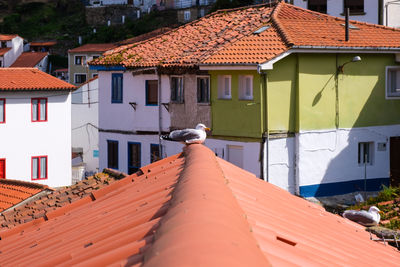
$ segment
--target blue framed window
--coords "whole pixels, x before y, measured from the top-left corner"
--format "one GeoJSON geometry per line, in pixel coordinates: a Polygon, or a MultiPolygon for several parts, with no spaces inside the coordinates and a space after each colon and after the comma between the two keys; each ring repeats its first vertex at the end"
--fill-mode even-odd
{"type": "Polygon", "coordinates": [[[141,144],[136,142],[128,142],[128,174],[132,174],[138,171],[140,171],[139,170],[141,166],[141,144]]]}
{"type": "Polygon", "coordinates": [[[146,106],[157,106],[158,104],[158,80],[146,80],[145,86],[146,94],[146,106]]]}
{"type": "Polygon", "coordinates": [[[161,159],[160,148],[159,144],[150,144],[150,162],[152,163],[161,159]]]}
{"type": "Polygon", "coordinates": [[[112,74],[111,95],[111,102],[114,103],[122,103],[123,101],[123,74],[121,73],[114,73],[112,74]]]}
{"type": "Polygon", "coordinates": [[[108,168],[117,169],[118,169],[118,164],[119,160],[118,153],[118,141],[111,140],[107,140],[107,164],[108,168]]]}

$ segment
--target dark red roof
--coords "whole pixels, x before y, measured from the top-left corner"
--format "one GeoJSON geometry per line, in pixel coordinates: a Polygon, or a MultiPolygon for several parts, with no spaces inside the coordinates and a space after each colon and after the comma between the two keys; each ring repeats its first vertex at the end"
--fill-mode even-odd
{"type": "Polygon", "coordinates": [[[76,88],[75,86],[68,83],[35,68],[0,68],[0,91],[22,91],[52,90],[72,90],[76,88]]]}
{"type": "Polygon", "coordinates": [[[210,150],[202,145],[191,145],[185,148],[184,153],[164,159],[144,167],[137,173],[91,193],[77,201],[49,212],[45,216],[5,231],[0,231],[0,262],[5,266],[15,266],[36,264],[46,266],[62,265],[99,266],[111,265],[116,266],[304,266],[396,266],[400,261],[400,253],[393,247],[372,241],[363,227],[336,215],[326,212],[322,207],[290,194],[219,158],[210,150]]]}
{"type": "Polygon", "coordinates": [[[2,56],[12,49],[13,48],[8,47],[6,48],[0,48],[0,56],[2,56]]]}
{"type": "Polygon", "coordinates": [[[72,53],[81,53],[94,52],[103,53],[116,47],[118,45],[111,43],[105,43],[101,44],[86,44],[76,48],[71,49],[67,52],[72,53]]]}
{"type": "Polygon", "coordinates": [[[23,52],[10,67],[34,67],[44,59],[48,54],[47,52],[23,52]]]}
{"type": "Polygon", "coordinates": [[[31,42],[29,45],[32,47],[37,47],[35,46],[42,47],[48,47],[56,45],[58,43],[55,41],[44,41],[42,42],[31,42]]]}
{"type": "Polygon", "coordinates": [[[14,34],[8,35],[4,34],[0,34],[0,41],[9,41],[13,39],[19,35],[14,34]]]}

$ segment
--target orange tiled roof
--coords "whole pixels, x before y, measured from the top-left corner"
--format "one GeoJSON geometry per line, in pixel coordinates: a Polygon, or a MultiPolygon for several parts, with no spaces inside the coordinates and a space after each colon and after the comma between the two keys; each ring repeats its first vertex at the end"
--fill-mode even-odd
{"type": "Polygon", "coordinates": [[[96,52],[103,53],[116,47],[116,45],[112,43],[104,43],[100,44],[86,44],[76,48],[71,49],[67,52],[72,53],[79,53],[96,52]]]}
{"type": "Polygon", "coordinates": [[[46,90],[72,90],[76,88],[75,86],[61,80],[55,77],[41,71],[35,68],[0,68],[0,91],[29,90],[27,91],[46,90]]]}
{"type": "Polygon", "coordinates": [[[9,41],[18,36],[19,35],[14,34],[12,35],[0,34],[0,41],[9,41]]]}
{"type": "Polygon", "coordinates": [[[350,29],[350,41],[345,41],[344,19],[315,12],[287,4],[282,1],[271,8],[269,4],[229,10],[218,11],[207,16],[149,40],[137,44],[122,46],[107,52],[105,57],[92,61],[90,65],[121,65],[128,68],[153,67],[154,66],[169,67],[173,66],[192,67],[204,64],[216,65],[220,64],[231,65],[253,65],[264,63],[293,48],[341,48],[378,49],[393,48],[400,52],[400,30],[382,26],[353,21],[350,22],[357,29],[350,29]],[[260,30],[264,27],[264,31],[260,30]]]}
{"type": "Polygon", "coordinates": [[[46,52],[23,52],[10,67],[35,67],[42,59],[48,55],[48,53],[46,52]]]}
{"type": "Polygon", "coordinates": [[[45,41],[43,42],[32,42],[29,44],[31,47],[34,46],[53,46],[57,44],[57,42],[55,41],[45,41]]]}
{"type": "Polygon", "coordinates": [[[4,179],[0,179],[0,212],[11,207],[44,190],[48,188],[48,186],[35,183],[27,182],[16,180],[4,179]]]}
{"type": "Polygon", "coordinates": [[[13,48],[8,47],[6,48],[0,48],[0,56],[2,56],[12,49],[13,48]]]}
{"type": "Polygon", "coordinates": [[[46,213],[67,205],[90,195],[92,192],[105,187],[126,176],[125,174],[106,169],[106,172],[100,173],[83,180],[71,186],[58,188],[45,195],[27,202],[23,205],[4,212],[0,216],[0,228],[12,228],[18,225],[46,216],[46,213]]]}
{"type": "Polygon", "coordinates": [[[327,212],[321,207],[308,202],[257,178],[253,175],[215,156],[213,152],[201,144],[186,147],[183,154],[170,157],[141,168],[140,172],[125,178],[99,190],[71,204],[47,213],[46,216],[5,231],[0,231],[0,262],[6,266],[28,265],[33,262],[45,266],[64,265],[97,266],[101,265],[152,266],[365,266],[396,266],[400,261],[400,254],[395,248],[371,241],[367,232],[360,226],[339,216],[327,212]]]}

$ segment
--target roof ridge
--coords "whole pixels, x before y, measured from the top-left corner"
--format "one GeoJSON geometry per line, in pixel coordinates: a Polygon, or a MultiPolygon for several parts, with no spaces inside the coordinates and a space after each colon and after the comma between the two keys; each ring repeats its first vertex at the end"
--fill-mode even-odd
{"type": "Polygon", "coordinates": [[[279,3],[274,9],[271,15],[271,20],[277,29],[278,33],[282,36],[283,41],[285,42],[287,46],[290,46],[294,44],[294,42],[285,30],[283,26],[278,18],[278,15],[284,5],[286,5],[286,3],[284,2],[279,2],[279,3]]]}
{"type": "Polygon", "coordinates": [[[144,265],[157,266],[161,265],[172,266],[176,264],[176,255],[186,255],[179,260],[179,266],[190,266],[194,261],[202,266],[216,266],[216,258],[208,257],[198,252],[198,248],[209,247],[213,254],[222,258],[228,257],[239,266],[269,266],[270,264],[257,245],[257,241],[251,233],[250,227],[243,214],[244,213],[229,187],[226,179],[214,153],[208,148],[200,144],[193,144],[184,148],[185,164],[175,188],[172,193],[172,201],[168,210],[161,220],[160,225],[156,232],[154,242],[144,255],[144,265]],[[166,240],[174,240],[174,246],[170,246],[166,240]],[[231,244],[246,244],[241,246],[231,244]]]}

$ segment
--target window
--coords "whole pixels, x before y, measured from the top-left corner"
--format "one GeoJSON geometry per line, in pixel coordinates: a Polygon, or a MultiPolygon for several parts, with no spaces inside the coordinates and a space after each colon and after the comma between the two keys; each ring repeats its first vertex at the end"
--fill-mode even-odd
{"type": "Polygon", "coordinates": [[[107,141],[107,157],[108,165],[107,163],[108,168],[117,169],[118,169],[118,161],[119,163],[118,154],[118,141],[108,140],[107,141]]]}
{"type": "Polygon", "coordinates": [[[146,80],[146,85],[145,83],[146,91],[146,105],[150,106],[154,106],[158,105],[158,80],[146,80]]]}
{"type": "Polygon", "coordinates": [[[80,84],[86,82],[86,74],[75,74],[75,84],[80,84]]]}
{"type": "Polygon", "coordinates": [[[221,99],[231,99],[231,76],[229,75],[219,75],[218,78],[218,98],[221,99]]]}
{"type": "Polygon", "coordinates": [[[390,66],[386,67],[386,97],[389,98],[399,98],[400,96],[400,67],[393,66],[390,66]]]}
{"type": "Polygon", "coordinates": [[[112,86],[111,98],[111,102],[114,103],[122,103],[123,101],[123,74],[121,73],[113,73],[112,76],[112,81],[111,88],[112,86]]]}
{"type": "Polygon", "coordinates": [[[253,76],[251,75],[240,75],[239,78],[239,99],[246,100],[252,100],[253,98],[253,76]]]}
{"type": "Polygon", "coordinates": [[[171,101],[174,102],[179,103],[183,103],[184,101],[184,96],[183,81],[183,77],[171,77],[170,81],[171,87],[171,101]]]}
{"type": "Polygon", "coordinates": [[[349,8],[350,14],[360,14],[364,13],[364,0],[344,0],[344,13],[348,7],[349,8]]]}
{"type": "Polygon", "coordinates": [[[5,123],[6,120],[5,115],[6,114],[5,111],[5,107],[6,101],[5,99],[1,99],[0,97],[0,123],[5,123]]]}
{"type": "Polygon", "coordinates": [[[141,144],[139,143],[132,142],[128,142],[128,174],[131,174],[136,172],[140,169],[141,165],[141,144]]]}
{"type": "Polygon", "coordinates": [[[184,19],[185,21],[189,21],[191,18],[191,14],[190,10],[185,10],[184,13],[184,19]]]}
{"type": "Polygon", "coordinates": [[[5,179],[6,177],[6,159],[2,158],[4,159],[0,159],[0,179],[5,179]]]}
{"type": "Polygon", "coordinates": [[[86,65],[86,56],[75,56],[75,65],[86,65]]]}
{"type": "Polygon", "coordinates": [[[32,121],[35,122],[47,121],[47,98],[34,98],[31,100],[32,112],[32,121]]]}
{"type": "Polygon", "coordinates": [[[209,78],[208,76],[206,77],[197,77],[197,102],[200,103],[209,103],[209,96],[210,92],[209,87],[209,78]]]}
{"type": "Polygon", "coordinates": [[[160,152],[160,146],[157,144],[150,144],[150,162],[152,163],[161,159],[160,152]]]}
{"type": "Polygon", "coordinates": [[[47,165],[48,167],[47,160],[47,156],[34,156],[36,157],[32,157],[32,180],[48,179],[47,178],[47,165]]]}
{"type": "Polygon", "coordinates": [[[322,13],[327,13],[327,0],[308,0],[308,9],[310,9],[310,10],[322,13]]]}
{"type": "Polygon", "coordinates": [[[374,143],[372,142],[361,142],[359,143],[358,144],[358,163],[361,165],[367,164],[368,165],[372,165],[373,159],[373,153],[374,143]]]}

